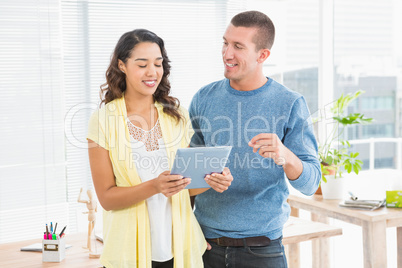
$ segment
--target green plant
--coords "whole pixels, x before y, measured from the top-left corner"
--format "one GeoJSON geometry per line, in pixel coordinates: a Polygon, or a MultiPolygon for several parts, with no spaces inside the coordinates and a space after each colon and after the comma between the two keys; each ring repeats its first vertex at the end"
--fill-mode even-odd
{"type": "Polygon", "coordinates": [[[365,118],[363,113],[351,113],[346,115],[345,112],[350,103],[361,95],[364,91],[359,90],[353,94],[341,95],[334,103],[330,110],[335,123],[331,133],[326,138],[324,143],[319,146],[319,159],[321,163],[322,177],[323,182],[327,182],[325,175],[333,174],[336,178],[342,176],[342,172],[345,171],[349,173],[353,172],[358,174],[362,167],[363,162],[357,159],[359,152],[348,152],[350,145],[349,141],[342,139],[344,131],[349,125],[364,124],[372,123],[373,118],[365,118]]]}

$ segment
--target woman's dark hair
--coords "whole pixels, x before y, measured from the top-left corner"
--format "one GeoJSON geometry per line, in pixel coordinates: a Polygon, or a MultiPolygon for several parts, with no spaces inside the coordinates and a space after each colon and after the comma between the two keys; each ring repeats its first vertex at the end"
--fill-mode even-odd
{"type": "Polygon", "coordinates": [[[106,82],[100,86],[101,90],[100,94],[101,100],[101,104],[106,104],[114,100],[122,97],[126,89],[126,75],[118,67],[118,59],[125,63],[131,56],[133,50],[138,43],[149,42],[157,44],[160,48],[163,59],[162,65],[164,72],[161,81],[153,95],[154,100],[162,104],[164,112],[179,121],[183,118],[179,110],[180,103],[178,99],[171,96],[169,96],[171,86],[168,77],[170,74],[171,67],[169,63],[170,61],[164,46],[164,41],[154,33],[145,29],[137,29],[123,34],[116,45],[110,64],[106,72],[106,82]]]}

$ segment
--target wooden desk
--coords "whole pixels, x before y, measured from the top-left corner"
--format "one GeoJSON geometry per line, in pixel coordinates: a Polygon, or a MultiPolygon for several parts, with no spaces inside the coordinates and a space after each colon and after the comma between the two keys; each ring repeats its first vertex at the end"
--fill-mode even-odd
{"type": "MultiPolygon", "coordinates": [[[[43,242],[39,239],[4,244],[0,244],[0,267],[11,267],[15,268],[36,267],[75,267],[79,268],[104,267],[100,264],[99,259],[90,259],[89,257],[88,250],[82,248],[86,245],[86,234],[74,234],[70,235],[66,235],[66,244],[72,245],[72,247],[66,250],[66,257],[61,263],[42,263],[42,252],[26,252],[20,251],[20,248],[26,246],[36,243],[40,243],[43,242]]],[[[98,249],[102,249],[103,244],[98,241],[96,243],[98,249]]]]}
{"type": "MultiPolygon", "coordinates": [[[[0,244],[0,267],[11,267],[15,268],[24,267],[83,267],[102,267],[98,259],[90,259],[88,256],[88,251],[82,248],[86,243],[86,234],[76,234],[66,236],[66,243],[72,245],[72,247],[66,250],[66,257],[61,263],[42,263],[42,252],[24,252],[20,251],[21,247],[41,242],[40,239],[4,244],[0,244]]],[[[333,236],[342,234],[342,229],[337,227],[331,226],[324,224],[301,219],[294,217],[290,217],[283,230],[283,244],[287,246],[293,246],[301,242],[325,237],[326,238],[333,236]]],[[[298,257],[291,250],[288,254],[290,260],[297,261],[298,257]]],[[[103,244],[97,241],[97,247],[102,250],[103,244]]]]}
{"type": "MultiPolygon", "coordinates": [[[[323,200],[321,195],[315,195],[311,197],[304,197],[293,195],[289,195],[288,202],[292,208],[292,216],[298,216],[298,209],[310,211],[312,215],[312,220],[327,223],[329,217],[357,225],[361,226],[363,231],[363,242],[364,264],[364,268],[387,268],[386,228],[390,227],[397,227],[397,244],[398,268],[402,268],[402,209],[382,208],[372,211],[343,208],[338,205],[341,200],[323,200]]],[[[328,252],[329,245],[325,238],[313,243],[313,255],[328,252]]],[[[329,258],[322,258],[321,263],[313,262],[313,267],[329,267],[329,258]]]]}

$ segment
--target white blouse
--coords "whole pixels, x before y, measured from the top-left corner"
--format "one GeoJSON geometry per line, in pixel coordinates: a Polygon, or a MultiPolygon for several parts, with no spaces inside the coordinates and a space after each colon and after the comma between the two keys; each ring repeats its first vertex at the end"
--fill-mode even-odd
{"type": "MultiPolygon", "coordinates": [[[[139,176],[143,182],[156,178],[163,172],[169,170],[166,147],[163,141],[160,125],[158,119],[154,127],[150,130],[146,131],[134,125],[127,118],[127,123],[130,135],[132,151],[132,159],[135,164],[139,176]]],[[[172,224],[171,199],[160,193],[150,197],[146,201],[150,221],[151,239],[152,260],[160,262],[168,261],[173,258],[172,247],[172,224]]]]}

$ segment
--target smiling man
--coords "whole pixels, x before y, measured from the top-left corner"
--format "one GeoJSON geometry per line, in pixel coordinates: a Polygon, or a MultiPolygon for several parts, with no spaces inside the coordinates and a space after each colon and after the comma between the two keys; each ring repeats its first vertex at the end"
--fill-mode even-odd
{"type": "MultiPolygon", "coordinates": [[[[290,208],[286,201],[289,193],[287,181],[295,188],[306,195],[311,195],[316,191],[321,177],[320,164],[317,157],[317,143],[312,130],[309,110],[303,96],[289,89],[263,74],[263,64],[269,58],[275,35],[275,28],[269,17],[259,11],[247,11],[233,17],[223,36],[222,55],[225,79],[210,84],[200,89],[193,98],[189,111],[195,133],[192,139],[192,146],[216,146],[229,145],[233,147],[227,164],[234,178],[231,187],[222,194],[209,190],[197,196],[195,200],[195,214],[211,247],[203,256],[205,267],[245,267],[250,268],[271,267],[276,268],[287,267],[282,240],[282,229],[289,216],[290,208]]],[[[214,176],[207,176],[207,179],[214,180],[214,176]]]]}

